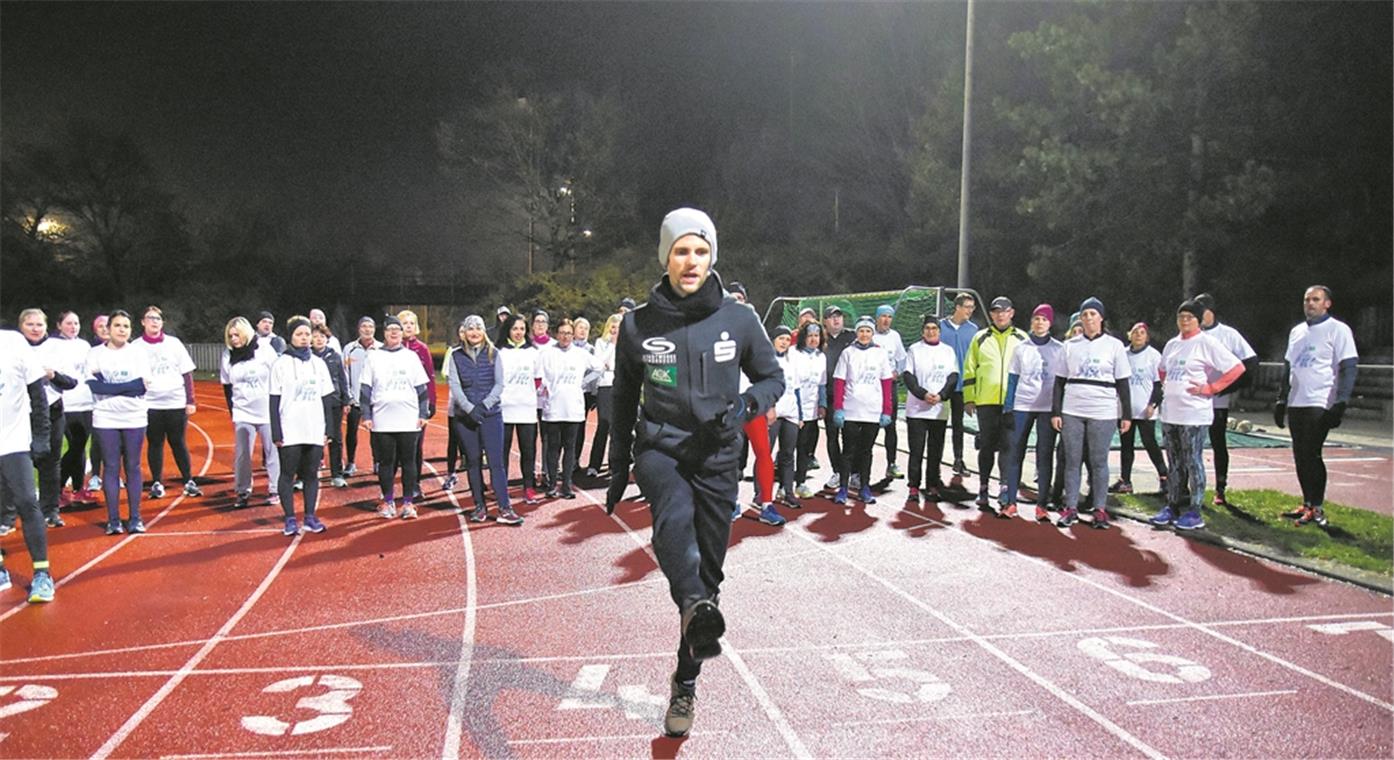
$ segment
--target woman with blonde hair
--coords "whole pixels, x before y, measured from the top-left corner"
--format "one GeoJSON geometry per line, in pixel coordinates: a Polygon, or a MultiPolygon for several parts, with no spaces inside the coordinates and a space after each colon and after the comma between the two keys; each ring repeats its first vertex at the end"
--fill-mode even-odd
{"type": "Polygon", "coordinates": [[[269,497],[272,503],[279,503],[280,459],[273,446],[269,407],[269,388],[271,368],[278,355],[270,343],[260,341],[247,318],[237,316],[228,321],[224,330],[226,348],[221,359],[220,376],[227,407],[232,418],[235,438],[234,475],[235,509],[248,507],[253,483],[253,447],[259,436],[263,460],[267,473],[269,497]]]}
{"type": "Polygon", "coordinates": [[[589,462],[586,472],[587,477],[598,477],[608,445],[609,421],[612,411],[612,391],[614,376],[615,347],[623,315],[617,313],[611,315],[606,321],[599,337],[593,345],[592,369],[600,373],[597,379],[595,392],[597,415],[597,426],[592,440],[589,462]]]}
{"type": "Polygon", "coordinates": [[[504,448],[504,422],[501,406],[504,383],[504,366],[494,345],[488,338],[483,317],[471,314],[461,323],[463,342],[451,355],[451,365],[449,373],[450,415],[464,458],[468,480],[475,507],[469,515],[470,522],[482,522],[487,519],[483,473],[483,456],[487,456],[492,487],[498,503],[498,523],[516,526],[524,521],[511,507],[507,477],[507,455],[504,448]]]}

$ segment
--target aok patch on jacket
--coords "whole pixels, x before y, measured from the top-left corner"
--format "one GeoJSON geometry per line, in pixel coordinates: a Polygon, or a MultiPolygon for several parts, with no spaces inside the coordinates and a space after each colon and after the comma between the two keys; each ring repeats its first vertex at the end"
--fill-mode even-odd
{"type": "Polygon", "coordinates": [[[677,366],[673,365],[665,366],[649,366],[647,372],[647,376],[650,382],[658,386],[673,387],[677,386],[677,366]]]}

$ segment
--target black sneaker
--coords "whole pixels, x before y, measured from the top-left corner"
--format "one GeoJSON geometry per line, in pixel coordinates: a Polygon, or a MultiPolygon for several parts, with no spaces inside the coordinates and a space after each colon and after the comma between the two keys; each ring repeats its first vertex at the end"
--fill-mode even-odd
{"type": "Polygon", "coordinates": [[[468,515],[468,520],[471,522],[483,522],[487,520],[488,516],[486,505],[481,504],[471,511],[468,515]]]}
{"type": "Polygon", "coordinates": [[[716,604],[712,600],[702,599],[693,604],[682,616],[682,634],[688,645],[695,660],[702,661],[721,655],[721,646],[719,640],[725,630],[724,618],[716,604]]]}
{"type": "Polygon", "coordinates": [[[694,716],[695,688],[685,685],[677,680],[677,675],[675,671],[670,678],[670,699],[664,718],[664,732],[666,736],[674,738],[686,737],[690,732],[694,716]]]}
{"type": "Polygon", "coordinates": [[[967,468],[963,459],[955,459],[952,466],[952,470],[955,475],[962,476],[967,475],[967,468]]]}
{"type": "Polygon", "coordinates": [[[990,498],[987,492],[980,492],[975,502],[977,508],[981,511],[992,511],[990,504],[990,498]]]}
{"type": "Polygon", "coordinates": [[[45,520],[48,527],[54,528],[65,527],[65,522],[57,512],[51,515],[46,517],[45,520]]]}
{"type": "Polygon", "coordinates": [[[1061,510],[1056,526],[1060,528],[1067,528],[1074,525],[1078,522],[1078,514],[1077,509],[1066,507],[1061,510]]]}
{"type": "Polygon", "coordinates": [[[500,509],[497,518],[498,523],[504,525],[523,525],[524,519],[520,516],[510,507],[500,509]]]}

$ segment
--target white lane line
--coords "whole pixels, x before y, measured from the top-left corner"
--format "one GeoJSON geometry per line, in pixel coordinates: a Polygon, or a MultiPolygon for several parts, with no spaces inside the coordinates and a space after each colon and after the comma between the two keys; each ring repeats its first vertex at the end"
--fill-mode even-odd
{"type": "Polygon", "coordinates": [[[212,760],[220,758],[246,758],[275,757],[309,755],[375,753],[390,752],[393,747],[389,745],[380,746],[330,748],[298,750],[287,750],[252,752],[211,753],[203,754],[178,754],[160,755],[161,760],[212,760]]]}
{"type": "Polygon", "coordinates": [[[103,760],[109,756],[197,667],[223,639],[226,634],[246,615],[267,590],[286,564],[300,543],[302,535],[297,533],[259,585],[232,616],[228,619],[215,635],[211,638],[153,695],[93,754],[92,760],[103,760]]]}
{"type": "MultiPolygon", "coordinates": [[[[507,744],[517,746],[563,744],[570,744],[586,742],[597,742],[639,740],[649,741],[655,738],[653,733],[639,734],[613,735],[545,738],[516,740],[509,740],[507,744]]],[[[720,730],[692,731],[687,737],[729,735],[733,732],[720,730]]]]}
{"type": "Polygon", "coordinates": [[[1331,457],[1325,461],[1328,469],[1333,465],[1337,465],[1345,463],[1362,462],[1380,462],[1387,463],[1392,460],[1388,457],[1331,457]]]}
{"type": "Polygon", "coordinates": [[[1040,710],[1029,709],[1023,710],[941,715],[923,717],[895,718],[836,722],[829,725],[836,727],[871,725],[890,725],[907,723],[928,722],[962,719],[968,720],[988,718],[1009,717],[1037,714],[1040,710]]]}
{"type": "MultiPolygon", "coordinates": [[[[55,583],[55,589],[61,588],[137,538],[140,534],[125,534],[125,536],[110,547],[72,572],[66,573],[59,573],[55,583]]],[[[208,471],[213,461],[213,441],[204,429],[190,420],[188,424],[200,433],[205,441],[208,452],[197,477],[203,477],[208,471]]],[[[147,528],[152,528],[164,517],[185,499],[185,495],[181,493],[178,497],[174,498],[167,507],[147,522],[147,528]]],[[[0,614],[0,623],[30,606],[25,601],[0,614]]]]}
{"type": "MultiPolygon", "coordinates": [[[[454,491],[447,491],[447,497],[455,508],[455,516],[459,525],[464,553],[466,581],[464,616],[461,637],[461,654],[456,666],[441,755],[442,760],[453,760],[459,757],[463,730],[462,719],[467,693],[467,685],[473,659],[477,614],[477,574],[469,526],[454,491]]],[[[444,482],[435,466],[427,462],[422,462],[443,486],[444,482]]]]}
{"type": "Polygon", "coordinates": [[[923,601],[850,558],[841,555],[809,534],[800,526],[789,524],[784,529],[818,546],[821,546],[828,555],[846,564],[959,633],[1013,669],[1102,727],[1117,738],[1153,760],[1162,760],[1166,756],[1044,676],[1036,672],[992,643],[923,601]]]}
{"type": "Polygon", "coordinates": [[[1204,701],[1208,701],[1243,698],[1296,694],[1298,690],[1292,689],[1279,690],[1241,693],[1197,696],[1163,699],[1139,700],[1128,701],[1127,704],[1131,706],[1152,705],[1204,701]]]}
{"type": "MultiPolygon", "coordinates": [[[[723,636],[721,640],[727,658],[755,697],[793,754],[799,758],[813,758],[811,754],[758,679],[746,664],[739,651],[731,643],[728,637],[723,636]]],[[[644,540],[626,523],[615,514],[608,516],[621,527],[644,551],[655,565],[659,564],[650,542],[644,540]]],[[[599,501],[586,489],[579,489],[578,493],[587,501],[603,510],[605,506],[603,502],[599,501]]]]}
{"type": "MultiPolygon", "coordinates": [[[[1045,560],[1015,552],[1007,552],[1009,556],[1035,564],[1104,592],[1179,623],[1184,627],[1200,632],[1224,642],[1330,687],[1394,713],[1394,704],[1351,687],[1234,638],[1201,623],[1189,619],[1122,591],[1110,587],[1074,572],[1068,572],[1045,560]]],[[[897,510],[922,521],[947,527],[953,525],[928,518],[915,512],[901,508],[897,510]]],[[[977,537],[956,528],[948,533],[970,540],[992,543],[989,539],[977,537]]]]}
{"type": "Polygon", "coordinates": [[[144,538],[183,537],[201,537],[227,535],[253,534],[258,535],[281,535],[281,529],[269,526],[267,528],[257,529],[230,529],[199,531],[163,531],[144,534],[144,538]]]}

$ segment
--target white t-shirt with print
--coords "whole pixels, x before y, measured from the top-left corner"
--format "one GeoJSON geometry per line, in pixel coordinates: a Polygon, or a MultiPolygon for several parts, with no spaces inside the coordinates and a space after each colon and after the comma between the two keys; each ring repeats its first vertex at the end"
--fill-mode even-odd
{"type": "MultiPolygon", "coordinates": [[[[60,358],[57,351],[57,342],[50,336],[35,346],[29,343],[27,338],[25,338],[26,347],[40,367],[46,369],[58,369],[60,358]]],[[[47,406],[51,406],[59,401],[62,397],[61,391],[48,381],[44,387],[47,406]]]]}
{"type": "Polygon", "coordinates": [[[873,329],[873,342],[884,349],[888,354],[893,368],[897,374],[904,371],[907,359],[907,352],[902,338],[898,331],[889,328],[884,334],[873,329]]]}
{"type": "Polygon", "coordinates": [[[1294,327],[1290,333],[1285,359],[1291,365],[1288,403],[1290,407],[1313,407],[1328,408],[1334,403],[1337,394],[1336,371],[1341,361],[1359,358],[1352,332],[1346,324],[1331,316],[1316,325],[1309,325],[1305,322],[1294,327]]]}
{"type": "Polygon", "coordinates": [[[1008,372],[1018,376],[1013,403],[1013,411],[1032,412],[1049,412],[1052,407],[1055,379],[1062,369],[1064,360],[1064,344],[1052,337],[1046,343],[1038,345],[1031,339],[1019,344],[1014,351],[1008,366],[1008,372]]]}
{"type": "Polygon", "coordinates": [[[326,431],[323,398],[336,392],[335,387],[326,363],[319,357],[312,354],[308,361],[298,359],[287,352],[277,358],[270,371],[269,395],[280,397],[279,410],[283,445],[324,445],[326,431]]]}
{"type": "Polygon", "coordinates": [[[776,361],[783,373],[785,382],[784,389],[774,405],[776,417],[796,421],[803,419],[800,401],[802,392],[799,373],[803,371],[800,363],[794,357],[795,351],[791,349],[782,356],[776,354],[776,361]]]}
{"type": "Polygon", "coordinates": [[[497,355],[503,371],[504,380],[500,398],[500,409],[505,424],[536,424],[538,420],[538,394],[536,382],[540,350],[531,345],[520,347],[500,347],[497,355]]]}
{"type": "Polygon", "coordinates": [[[563,349],[555,344],[541,350],[537,370],[538,377],[543,381],[541,387],[545,394],[542,410],[542,420],[549,422],[584,422],[586,413],[582,382],[590,365],[591,355],[586,351],[573,346],[563,349]]]}
{"type": "Polygon", "coordinates": [[[151,343],[138,336],[129,342],[147,354],[151,379],[147,385],[146,400],[152,410],[182,409],[187,405],[183,374],[194,371],[196,366],[182,341],[166,333],[158,343],[151,343]]]}
{"type": "Polygon", "coordinates": [[[269,424],[269,395],[271,367],[278,357],[274,349],[267,343],[258,342],[257,348],[250,359],[234,364],[230,364],[230,351],[225,350],[221,360],[220,383],[232,386],[232,422],[257,425],[269,424]]]}
{"type": "Polygon", "coordinates": [[[893,377],[893,369],[888,353],[874,342],[865,348],[855,342],[841,353],[834,371],[834,378],[845,380],[843,409],[846,420],[857,422],[879,422],[884,400],[882,381],[893,377]]]}
{"type": "Polygon", "coordinates": [[[797,377],[800,385],[800,399],[802,406],[802,419],[807,420],[816,420],[820,386],[826,385],[826,356],[820,351],[810,352],[791,348],[790,353],[796,366],[797,377]]]}
{"type": "Polygon", "coordinates": [[[1160,370],[1163,374],[1163,400],[1161,410],[1161,421],[1165,424],[1191,426],[1209,426],[1214,420],[1214,408],[1209,397],[1189,394],[1188,390],[1192,385],[1209,383],[1242,362],[1208,333],[1202,332],[1190,338],[1174,337],[1165,346],[1162,355],[1160,370]]]}
{"type": "Polygon", "coordinates": [[[35,353],[21,334],[10,330],[0,331],[0,456],[21,452],[29,452],[33,440],[30,418],[31,410],[28,385],[44,377],[45,373],[35,353]]]}
{"type": "MultiPolygon", "coordinates": [[[[88,376],[83,380],[96,378],[99,374],[108,383],[121,383],[139,379],[144,381],[148,389],[151,379],[147,352],[132,340],[119,349],[113,347],[110,343],[93,348],[89,355],[86,368],[88,376]]],[[[122,429],[145,428],[148,423],[148,405],[145,397],[111,396],[94,393],[93,427],[103,429],[122,429]]],[[[180,394],[182,400],[182,379],[180,394]]]]}
{"type": "MultiPolygon", "coordinates": [[[[959,372],[957,355],[952,346],[942,341],[933,345],[921,340],[912,345],[907,351],[905,371],[913,375],[921,388],[931,393],[938,393],[943,389],[950,375],[959,372]]],[[[906,419],[917,419],[940,420],[947,419],[950,409],[942,400],[938,403],[932,404],[918,398],[913,393],[907,393],[905,411],[906,419]]]]}
{"type": "Polygon", "coordinates": [[[86,375],[86,361],[92,349],[91,344],[80,338],[68,339],[60,337],[52,337],[46,342],[54,344],[53,354],[55,363],[51,368],[79,382],[75,388],[61,392],[65,412],[87,412],[93,408],[93,400],[90,388],[83,380],[86,375]]]}
{"type": "MultiPolygon", "coordinates": [[[[1201,331],[1214,338],[1225,348],[1242,362],[1256,356],[1256,353],[1248,342],[1235,328],[1223,323],[1216,323],[1210,329],[1201,331]]],[[[1230,408],[1234,394],[1226,394],[1213,397],[1212,403],[1214,409],[1226,409],[1230,408]]]]}
{"type": "Polygon", "coordinates": [[[376,432],[412,432],[418,430],[419,410],[417,388],[429,382],[419,357],[413,351],[400,346],[394,350],[383,348],[367,352],[359,386],[369,386],[372,397],[372,430],[376,432]]]}
{"type": "Polygon", "coordinates": [[[1091,382],[1069,382],[1065,389],[1061,413],[1087,419],[1118,420],[1119,396],[1114,384],[1118,380],[1126,380],[1132,375],[1124,344],[1113,336],[1102,334],[1091,340],[1080,334],[1065,343],[1063,373],[1071,380],[1085,380],[1091,382]]]}
{"type": "Polygon", "coordinates": [[[1127,349],[1127,357],[1131,370],[1129,383],[1131,408],[1129,412],[1129,419],[1138,420],[1146,419],[1145,414],[1156,381],[1160,379],[1161,353],[1149,345],[1138,352],[1127,349]]]}

